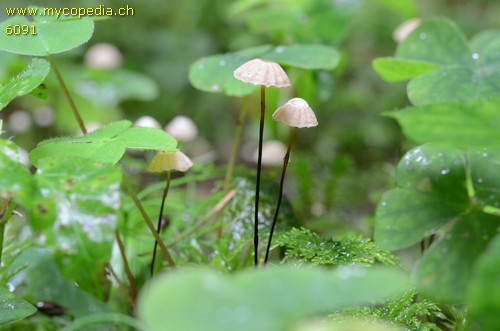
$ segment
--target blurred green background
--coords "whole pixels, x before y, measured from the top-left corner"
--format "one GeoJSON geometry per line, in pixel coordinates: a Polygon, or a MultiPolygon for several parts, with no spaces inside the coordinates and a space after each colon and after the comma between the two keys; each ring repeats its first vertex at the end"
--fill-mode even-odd
{"type": "MultiPolygon", "coordinates": [[[[320,43],[336,47],[342,55],[340,65],[332,71],[313,71],[285,68],[294,80],[294,88],[286,92],[269,91],[268,108],[273,110],[290,96],[305,97],[316,112],[320,124],[317,128],[299,131],[291,160],[287,194],[299,219],[309,227],[326,235],[355,230],[371,236],[373,212],[382,192],[393,186],[395,164],[412,144],[404,140],[395,121],[381,116],[382,112],[408,105],[404,83],[390,85],[382,81],[372,69],[371,62],[376,57],[392,55],[397,45],[392,33],[403,22],[414,17],[446,16],[455,21],[469,37],[482,30],[499,28],[500,2],[491,0],[468,1],[350,0],[314,0],[298,1],[244,0],[96,1],[1,1],[2,7],[35,5],[48,7],[77,6],[97,7],[102,4],[116,8],[127,4],[135,9],[135,16],[96,21],[96,31],[90,42],[72,51],[56,56],[57,60],[88,126],[97,126],[122,118],[134,121],[145,115],[153,116],[163,128],[178,114],[192,118],[198,129],[198,138],[182,145],[197,163],[225,165],[229,154],[242,99],[198,90],[191,86],[188,75],[190,65],[200,57],[244,49],[265,44],[288,45],[299,43],[320,43]],[[94,70],[88,52],[99,42],[113,45],[119,56],[115,68],[108,70],[94,70]],[[325,5],[335,9],[327,24],[312,25],[311,20],[324,13],[325,5]]],[[[3,111],[4,131],[28,152],[42,139],[79,131],[52,73],[47,80],[48,98],[43,101],[29,96],[17,99],[3,111]]],[[[251,161],[257,138],[258,94],[249,96],[250,116],[245,125],[239,163],[254,167],[251,161]]],[[[0,56],[0,82],[5,82],[23,68],[28,60],[2,52],[0,56]]],[[[286,141],[288,131],[269,121],[266,128],[266,140],[286,141]]],[[[278,176],[269,176],[269,181],[277,181],[278,176]]],[[[0,20],[7,19],[2,10],[0,20]]]]}

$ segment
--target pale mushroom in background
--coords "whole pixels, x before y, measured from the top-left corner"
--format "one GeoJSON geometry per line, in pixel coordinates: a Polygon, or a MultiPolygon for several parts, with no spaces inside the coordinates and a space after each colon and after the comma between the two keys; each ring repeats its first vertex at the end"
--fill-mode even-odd
{"type": "Polygon", "coordinates": [[[396,42],[400,43],[406,39],[408,35],[420,25],[421,21],[422,20],[418,18],[414,18],[403,22],[394,30],[393,34],[393,38],[396,42]]]}
{"type": "MultiPolygon", "coordinates": [[[[286,152],[286,147],[281,141],[275,140],[270,140],[272,141],[267,141],[263,143],[262,154],[262,166],[272,166],[281,165],[283,158],[283,156],[286,152]]],[[[258,149],[255,150],[252,156],[252,161],[257,162],[258,156],[258,149]]]]}
{"type": "Polygon", "coordinates": [[[160,124],[154,117],[150,116],[141,116],[135,121],[133,125],[139,127],[157,128],[157,129],[161,128],[161,125],[160,124]]]}
{"type": "Polygon", "coordinates": [[[198,135],[198,130],[196,124],[187,116],[180,115],[176,116],[166,125],[165,130],[167,133],[177,140],[181,142],[189,142],[195,140],[198,135]]]}
{"type": "Polygon", "coordinates": [[[115,46],[111,44],[107,43],[97,43],[88,49],[84,56],[84,62],[87,66],[98,69],[111,70],[116,68],[120,66],[122,62],[122,55],[119,49],[115,46]]]}

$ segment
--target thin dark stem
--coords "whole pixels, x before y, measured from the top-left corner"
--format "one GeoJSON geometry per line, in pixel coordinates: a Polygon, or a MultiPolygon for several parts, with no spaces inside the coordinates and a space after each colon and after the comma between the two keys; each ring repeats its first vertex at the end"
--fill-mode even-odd
{"type": "Polygon", "coordinates": [[[164,256],[169,263],[170,267],[175,268],[175,263],[172,258],[165,244],[157,232],[152,222],[144,208],[142,204],[133,190],[124,172],[122,181],[130,196],[136,205],[144,219],[150,231],[153,235],[157,241],[164,256]]]}
{"type": "MultiPolygon", "coordinates": [[[[157,228],[156,233],[160,234],[162,218],[163,216],[164,204],[169,190],[171,178],[171,171],[168,171],[167,174],[166,186],[163,192],[162,200],[160,208],[160,211],[157,223],[157,228]]],[[[152,278],[154,273],[154,268],[157,250],[158,242],[155,240],[151,265],[150,274],[152,278]]]]}
{"type": "Polygon", "coordinates": [[[280,208],[283,194],[283,189],[285,176],[288,164],[292,146],[293,143],[294,129],[295,128],[291,127],[289,138],[287,151],[284,158],[283,167],[281,175],[280,183],[278,200],[276,209],[274,215],[267,246],[266,251],[264,263],[267,263],[269,255],[272,239],[280,208]]]}
{"type": "Polygon", "coordinates": [[[258,156],[257,168],[256,189],[255,199],[254,222],[254,265],[258,267],[258,246],[259,242],[258,225],[259,225],[258,218],[259,207],[260,185],[261,172],[262,154],[262,149],[264,128],[265,112],[265,86],[261,86],[261,105],[260,128],[259,133],[258,156]]]}
{"type": "Polygon", "coordinates": [[[137,293],[137,289],[135,283],[135,281],[130,268],[127,257],[126,256],[125,247],[117,229],[115,229],[115,236],[123,262],[124,266],[124,270],[129,283],[130,289],[130,296],[132,300],[134,304],[136,299],[137,293]]]}
{"type": "Polygon", "coordinates": [[[63,92],[69,103],[72,110],[74,116],[83,134],[87,133],[83,120],[69,91],[55,62],[53,58],[49,55],[48,58],[49,62],[61,88],[62,88],[63,92]]]}

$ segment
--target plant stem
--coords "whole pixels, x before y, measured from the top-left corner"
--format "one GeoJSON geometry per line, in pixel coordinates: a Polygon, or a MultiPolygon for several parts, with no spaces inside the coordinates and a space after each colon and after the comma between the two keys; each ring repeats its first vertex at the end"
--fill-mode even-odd
{"type": "Polygon", "coordinates": [[[259,242],[258,225],[259,225],[258,218],[259,205],[260,187],[261,170],[262,158],[262,149],[264,128],[265,112],[265,86],[261,85],[261,107],[260,126],[259,133],[258,156],[257,168],[256,189],[255,199],[254,222],[254,265],[258,267],[258,246],[259,242]]]}
{"type": "MultiPolygon", "coordinates": [[[[162,217],[163,217],[164,204],[169,190],[171,178],[171,171],[168,171],[167,174],[166,186],[163,192],[162,201],[161,203],[159,215],[157,223],[157,227],[156,232],[160,235],[162,217]]],[[[153,278],[155,261],[157,251],[158,241],[155,240],[151,265],[150,274],[153,278]]]]}
{"type": "Polygon", "coordinates": [[[267,246],[266,251],[265,257],[264,264],[267,263],[269,255],[272,239],[280,208],[282,199],[283,192],[284,180],[288,164],[292,146],[293,143],[294,129],[295,128],[291,127],[290,132],[287,151],[284,158],[283,167],[281,175],[278,200],[276,209],[274,215],[267,246]]]}
{"type": "Polygon", "coordinates": [[[84,123],[81,116],[71,95],[53,58],[50,55],[47,57],[49,61],[53,71],[57,79],[59,84],[62,89],[64,94],[68,101],[72,110],[74,116],[83,134],[87,133],[84,123]]]}
{"type": "MultiPolygon", "coordinates": [[[[240,144],[242,134],[243,130],[244,124],[248,110],[248,105],[247,98],[245,98],[243,106],[240,112],[235,133],[232,149],[225,174],[223,190],[224,194],[229,193],[233,173],[240,144]]],[[[219,225],[217,231],[217,238],[221,239],[223,227],[221,215],[219,213],[219,225]]]]}
{"type": "Polygon", "coordinates": [[[5,227],[7,222],[10,218],[16,206],[16,204],[12,202],[10,197],[6,198],[5,198],[0,206],[0,266],[1,268],[2,260],[3,248],[5,231],[5,227]]]}
{"type": "Polygon", "coordinates": [[[234,169],[241,139],[244,124],[247,112],[248,112],[248,103],[246,97],[241,111],[240,112],[235,133],[232,149],[228,163],[226,172],[225,176],[223,189],[225,194],[229,192],[232,176],[234,169]]]}
{"type": "Polygon", "coordinates": [[[128,192],[131,197],[139,210],[144,219],[146,224],[157,241],[164,256],[169,263],[170,267],[174,268],[176,267],[174,262],[166,246],[159,235],[156,231],[152,222],[144,208],[142,204],[133,190],[124,172],[123,175],[123,181],[122,181],[128,192]]]}
{"type": "Polygon", "coordinates": [[[133,310],[135,309],[135,303],[128,292],[128,290],[124,283],[122,282],[115,271],[109,261],[106,265],[106,267],[116,282],[117,282],[119,290],[121,291],[125,298],[129,303],[133,310]]]}
{"type": "Polygon", "coordinates": [[[123,262],[124,266],[124,270],[128,280],[130,288],[130,296],[133,303],[135,303],[137,294],[137,289],[135,283],[135,281],[130,268],[127,257],[126,258],[125,248],[118,231],[118,229],[115,229],[115,236],[123,262]]]}

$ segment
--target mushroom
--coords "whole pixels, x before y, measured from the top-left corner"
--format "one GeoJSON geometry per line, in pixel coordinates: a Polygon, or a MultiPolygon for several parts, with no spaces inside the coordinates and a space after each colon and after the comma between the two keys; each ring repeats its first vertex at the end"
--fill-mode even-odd
{"type": "MultiPolygon", "coordinates": [[[[160,152],[153,158],[146,171],[153,172],[160,172],[167,171],[167,179],[165,188],[163,192],[162,200],[156,230],[159,235],[160,231],[163,214],[164,204],[169,190],[172,170],[176,170],[181,172],[185,172],[192,166],[192,162],[185,154],[180,151],[173,152],[160,152]]],[[[154,266],[158,242],[155,240],[150,272],[152,278],[154,271],[154,266]]]]}
{"type": "Polygon", "coordinates": [[[196,138],[198,134],[198,130],[196,125],[193,120],[186,116],[180,115],[173,118],[165,127],[165,131],[177,140],[183,142],[188,142],[192,141],[196,138]]]}
{"type": "Polygon", "coordinates": [[[313,111],[305,100],[300,98],[292,98],[276,110],[272,117],[276,120],[291,127],[290,131],[288,144],[286,153],[284,157],[283,167],[281,175],[278,200],[271,227],[265,257],[264,263],[267,263],[268,259],[273,235],[282,199],[284,179],[289,160],[291,150],[293,142],[294,128],[314,127],[319,124],[313,111]]]}
{"type": "Polygon", "coordinates": [[[258,151],[257,170],[255,204],[254,217],[254,264],[258,266],[258,244],[259,240],[258,229],[258,212],[259,206],[260,184],[262,157],[262,145],[264,128],[265,110],[265,89],[272,86],[280,88],[289,86],[290,82],[286,74],[279,64],[271,61],[259,59],[253,59],[243,64],[234,71],[234,77],[239,80],[248,83],[261,86],[261,110],[258,151]]]}

